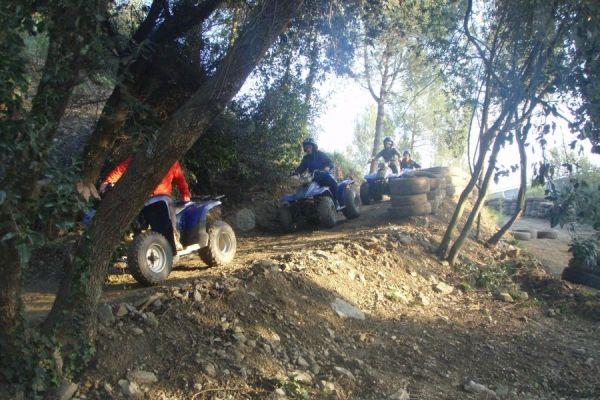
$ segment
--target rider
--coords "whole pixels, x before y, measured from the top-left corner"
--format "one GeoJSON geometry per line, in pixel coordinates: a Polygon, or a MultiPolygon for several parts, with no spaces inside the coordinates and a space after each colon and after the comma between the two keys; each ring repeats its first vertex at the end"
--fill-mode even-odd
{"type": "Polygon", "coordinates": [[[386,163],[387,163],[394,174],[398,174],[398,166],[396,160],[400,157],[400,153],[393,146],[394,144],[392,138],[386,136],[383,141],[384,148],[378,153],[369,161],[370,163],[382,157],[386,163]]]}
{"type": "Polygon", "coordinates": [[[411,153],[407,150],[406,149],[403,153],[402,159],[400,164],[402,169],[419,169],[421,168],[420,164],[411,159],[411,153]]]}
{"type": "Polygon", "coordinates": [[[305,153],[299,166],[294,171],[295,174],[301,174],[307,171],[310,173],[317,171],[314,178],[319,185],[329,187],[335,199],[338,185],[336,181],[330,172],[334,167],[332,160],[323,152],[319,150],[316,142],[311,138],[307,138],[302,143],[303,149],[305,153]]]}
{"type": "MultiPolygon", "coordinates": [[[[180,163],[176,161],[169,170],[157,187],[153,191],[152,196],[165,195],[172,196],[172,183],[175,182],[183,201],[188,203],[191,199],[191,193],[180,163]]],[[[130,156],[111,171],[105,178],[100,187],[100,193],[105,192],[109,185],[114,184],[119,180],[128,168],[132,161],[132,157],[130,156]]],[[[173,225],[173,230],[175,241],[176,250],[180,251],[184,249],[180,242],[179,234],[175,226],[176,222],[175,207],[169,207],[171,217],[171,221],[173,225]]]]}

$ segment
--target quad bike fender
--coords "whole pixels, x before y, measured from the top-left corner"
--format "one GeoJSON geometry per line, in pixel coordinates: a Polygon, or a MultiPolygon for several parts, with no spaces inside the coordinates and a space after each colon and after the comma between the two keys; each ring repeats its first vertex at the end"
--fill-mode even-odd
{"type": "Polygon", "coordinates": [[[349,186],[354,184],[354,180],[346,179],[348,180],[344,180],[339,183],[338,184],[337,195],[336,199],[343,199],[343,196],[345,191],[349,186]]]}
{"type": "Polygon", "coordinates": [[[207,224],[208,220],[208,213],[213,209],[220,206],[222,203],[217,200],[201,205],[200,218],[198,222],[198,228],[191,231],[197,232],[199,238],[193,242],[200,244],[200,247],[204,247],[208,246],[208,228],[207,224]]]}

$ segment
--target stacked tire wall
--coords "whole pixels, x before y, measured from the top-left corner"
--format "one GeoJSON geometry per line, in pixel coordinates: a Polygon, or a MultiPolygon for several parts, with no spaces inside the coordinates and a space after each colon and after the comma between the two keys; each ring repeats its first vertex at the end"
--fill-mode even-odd
{"type": "Polygon", "coordinates": [[[431,214],[432,210],[432,204],[428,201],[427,196],[430,191],[430,178],[421,176],[410,176],[389,180],[391,204],[390,213],[395,217],[423,216],[431,214]]]}
{"type": "MultiPolygon", "coordinates": [[[[547,201],[543,198],[539,198],[528,198],[525,202],[523,215],[528,217],[537,218],[547,218],[553,206],[553,203],[547,201]]],[[[486,206],[494,209],[506,215],[514,215],[517,211],[517,199],[510,199],[494,198],[486,201],[486,206]]]]}

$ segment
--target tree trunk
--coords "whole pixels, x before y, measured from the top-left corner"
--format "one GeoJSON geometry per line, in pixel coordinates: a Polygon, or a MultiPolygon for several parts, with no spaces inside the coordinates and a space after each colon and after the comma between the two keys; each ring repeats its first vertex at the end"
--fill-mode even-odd
{"type": "Polygon", "coordinates": [[[479,192],[479,195],[467,220],[459,236],[454,243],[449,252],[448,256],[448,260],[451,265],[454,264],[463,245],[470,231],[475,219],[479,214],[485,201],[489,184],[494,172],[498,154],[505,139],[505,135],[502,131],[497,137],[495,141],[488,161],[488,165],[482,185],[479,192]]]}
{"type": "MultiPolygon", "coordinates": [[[[375,131],[372,154],[373,159],[379,151],[381,144],[383,127],[385,115],[385,111],[386,93],[384,89],[384,85],[382,83],[382,88],[380,92],[379,98],[377,102],[377,111],[375,127],[375,131]]],[[[377,160],[374,160],[370,166],[370,173],[376,172],[377,164],[377,160]]]]}
{"type": "MultiPolygon", "coordinates": [[[[115,88],[104,107],[101,116],[84,149],[84,164],[81,181],[83,187],[94,186],[100,175],[103,164],[116,140],[123,132],[123,127],[130,114],[131,101],[139,101],[144,103],[155,83],[164,81],[157,59],[174,40],[185,31],[194,28],[210,16],[224,0],[207,0],[195,8],[193,12],[181,13],[170,18],[170,22],[165,22],[151,34],[157,15],[151,11],[134,36],[134,40],[130,47],[119,68],[118,77],[121,81],[115,88]],[[139,51],[140,43],[145,39],[153,45],[145,45],[145,52],[139,51]],[[131,54],[135,53],[146,56],[131,60],[131,54]]],[[[192,60],[198,66],[200,55],[192,60]]],[[[158,3],[153,2],[153,7],[158,3]]]]}
{"type": "Polygon", "coordinates": [[[483,168],[488,150],[491,143],[494,139],[499,128],[506,116],[507,110],[505,107],[493,125],[483,135],[480,142],[478,158],[474,166],[472,175],[469,181],[460,196],[452,217],[440,244],[437,251],[439,258],[446,258],[452,237],[453,232],[456,228],[464,212],[466,206],[466,202],[473,189],[476,185],[483,168]]]}
{"type": "Polygon", "coordinates": [[[522,128],[522,134],[517,133],[515,136],[517,142],[520,158],[520,185],[517,200],[517,206],[516,213],[487,241],[487,245],[492,246],[496,246],[503,236],[520,217],[524,208],[527,183],[527,156],[525,147],[525,143],[531,124],[529,120],[524,128],[522,128]]]}
{"type": "Polygon", "coordinates": [[[205,81],[191,98],[159,130],[156,141],[134,155],[132,163],[122,178],[102,202],[79,246],[64,278],[52,309],[45,323],[46,330],[60,328],[60,334],[69,339],[84,342],[94,338],[96,325],[96,309],[100,299],[111,256],[132,220],[136,217],[145,200],[175,161],[179,159],[206,130],[240,89],[247,77],[279,34],[284,30],[303,2],[288,2],[277,0],[267,0],[250,20],[234,45],[220,62],[213,77],[205,81]]]}

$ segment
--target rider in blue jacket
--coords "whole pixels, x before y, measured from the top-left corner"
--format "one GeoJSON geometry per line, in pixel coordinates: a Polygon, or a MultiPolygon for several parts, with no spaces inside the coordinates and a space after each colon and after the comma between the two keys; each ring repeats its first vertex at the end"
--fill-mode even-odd
{"type": "Polygon", "coordinates": [[[301,174],[307,171],[311,173],[318,171],[315,175],[315,180],[319,185],[329,187],[335,199],[338,186],[336,181],[330,172],[334,167],[332,160],[323,152],[319,150],[316,142],[311,138],[307,138],[302,143],[305,154],[299,166],[293,171],[297,174],[301,174]]]}

